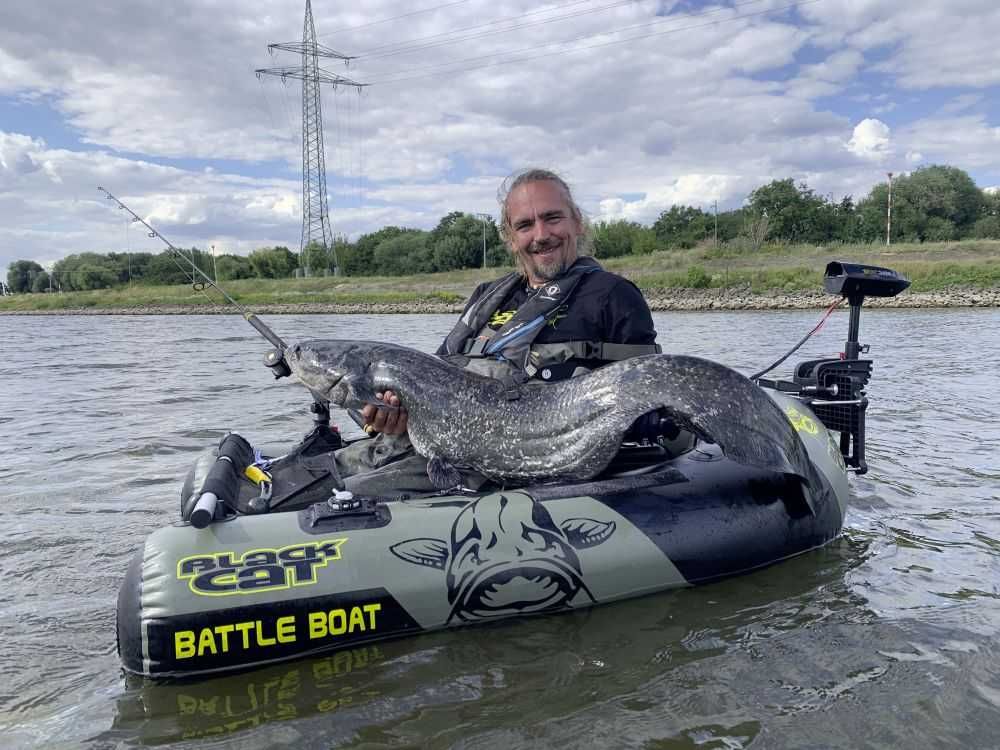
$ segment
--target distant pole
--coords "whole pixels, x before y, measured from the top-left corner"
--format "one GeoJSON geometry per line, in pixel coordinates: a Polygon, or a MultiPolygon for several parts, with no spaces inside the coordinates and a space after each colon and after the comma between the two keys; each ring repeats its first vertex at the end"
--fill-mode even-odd
{"type": "Polygon", "coordinates": [[[718,246],[718,203],[717,198],[714,202],[715,230],[714,228],[714,242],[716,249],[718,246]]]}
{"type": "Polygon", "coordinates": [[[886,245],[889,246],[891,242],[891,219],[892,197],[892,182],[893,172],[887,172],[888,178],[888,188],[887,211],[886,245]]]}
{"type": "Polygon", "coordinates": [[[486,223],[487,219],[491,218],[489,214],[479,213],[475,215],[482,220],[483,226],[483,244],[482,267],[485,269],[487,265],[486,260],[486,233],[487,227],[486,223]]]}
{"type": "Polygon", "coordinates": [[[216,253],[214,243],[211,247],[213,260],[214,280],[218,284],[218,277],[217,266],[216,253]]]}

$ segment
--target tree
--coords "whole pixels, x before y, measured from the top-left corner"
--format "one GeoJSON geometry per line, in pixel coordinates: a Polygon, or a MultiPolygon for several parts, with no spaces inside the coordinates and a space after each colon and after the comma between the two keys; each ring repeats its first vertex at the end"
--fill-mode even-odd
{"type": "Polygon", "coordinates": [[[700,209],[692,206],[680,206],[674,205],[669,210],[662,212],[652,226],[658,240],[664,245],[669,247],[692,248],[703,239],[709,236],[713,236],[714,228],[714,218],[700,209]]]}
{"type": "Polygon", "coordinates": [[[466,215],[462,212],[458,211],[454,211],[449,213],[440,219],[435,229],[431,231],[429,240],[433,246],[450,234],[456,221],[466,215]]]}
{"type": "Polygon", "coordinates": [[[30,292],[35,278],[39,274],[44,272],[43,267],[35,261],[25,260],[13,261],[8,267],[7,278],[7,285],[13,293],[25,293],[30,292]]]}
{"type": "Polygon", "coordinates": [[[301,256],[301,264],[308,275],[317,276],[322,276],[332,268],[332,256],[327,247],[316,241],[310,241],[302,251],[301,256]]]}
{"type": "MultiPolygon", "coordinates": [[[[903,193],[927,219],[936,218],[951,222],[959,236],[966,236],[980,215],[985,203],[984,195],[967,173],[955,167],[934,165],[918,169],[909,176],[901,179],[903,193]]],[[[931,222],[925,231],[940,232],[941,222],[931,222]]]]}
{"type": "Polygon", "coordinates": [[[103,254],[88,252],[87,253],[73,254],[62,259],[53,266],[53,275],[59,282],[62,289],[71,291],[76,290],[89,290],[113,287],[119,284],[127,272],[122,269],[120,260],[103,254]]]}
{"type": "Polygon", "coordinates": [[[170,250],[166,250],[152,257],[144,269],[143,282],[153,285],[173,285],[190,283],[190,264],[177,256],[170,250]]]}
{"type": "Polygon", "coordinates": [[[833,237],[832,215],[823,198],[817,195],[804,183],[795,186],[792,178],[774,181],[753,191],[749,197],[749,210],[756,217],[767,216],[770,235],[788,242],[825,242],[833,237]]]}
{"type": "Polygon", "coordinates": [[[333,239],[333,243],[330,249],[331,262],[331,266],[335,266],[335,271],[341,275],[347,275],[346,266],[352,254],[353,246],[348,240],[345,235],[335,235],[333,239]]]}
{"type": "Polygon", "coordinates": [[[34,293],[40,293],[49,291],[51,281],[48,273],[43,270],[42,272],[35,274],[30,291],[34,293]]]}
{"type": "Polygon", "coordinates": [[[483,220],[473,215],[460,212],[451,212],[441,219],[428,238],[429,247],[434,247],[436,270],[443,271],[482,266],[484,255],[484,235],[487,260],[491,248],[502,243],[497,229],[491,217],[484,225],[483,220]]]}
{"type": "Polygon", "coordinates": [[[769,235],[770,227],[769,215],[765,212],[755,216],[750,213],[744,213],[744,219],[745,223],[742,235],[753,251],[758,252],[769,235]]]}
{"type": "MultiPolygon", "coordinates": [[[[974,234],[977,221],[981,219],[989,201],[967,173],[954,167],[933,165],[896,178],[892,185],[891,239],[917,242],[964,238],[974,234]]],[[[888,183],[884,182],[876,185],[868,196],[857,205],[863,239],[873,240],[885,238],[888,195],[888,183]]]]}
{"type": "Polygon", "coordinates": [[[456,269],[464,267],[467,257],[467,249],[460,238],[452,236],[445,236],[437,241],[433,246],[433,268],[439,271],[456,269]]]}
{"type": "Polygon", "coordinates": [[[862,239],[860,217],[856,211],[852,195],[847,195],[839,203],[831,207],[833,212],[833,239],[843,242],[856,242],[862,239]]]}
{"type": "Polygon", "coordinates": [[[94,290],[110,288],[118,284],[118,276],[114,269],[107,266],[86,262],[76,268],[72,276],[72,285],[75,290],[94,290]]]}
{"type": "Polygon", "coordinates": [[[297,255],[284,246],[278,246],[271,248],[260,248],[249,254],[249,262],[257,277],[274,279],[291,277],[298,266],[298,259],[297,255]]]}
{"type": "Polygon", "coordinates": [[[1000,192],[984,192],[984,201],[981,214],[974,225],[970,236],[982,239],[1000,239],[1000,192]]]}
{"type": "Polygon", "coordinates": [[[608,222],[598,222],[593,228],[593,236],[594,256],[598,258],[608,258],[624,256],[632,253],[633,240],[638,230],[642,229],[641,225],[625,220],[617,220],[608,222]]]}
{"type": "Polygon", "coordinates": [[[715,222],[718,221],[718,236],[720,244],[733,240],[739,236],[745,223],[746,217],[746,213],[745,209],[742,208],[724,212],[712,217],[713,224],[712,227],[713,237],[715,232],[715,222]]]}
{"type": "Polygon", "coordinates": [[[409,230],[394,226],[387,226],[375,232],[360,236],[344,263],[345,271],[348,275],[357,276],[375,275],[377,272],[374,257],[375,248],[383,241],[400,235],[409,230]]]}
{"type": "Polygon", "coordinates": [[[385,240],[376,247],[373,254],[373,261],[377,273],[381,275],[405,275],[430,272],[434,271],[433,252],[427,245],[428,233],[418,230],[405,230],[403,233],[385,240]]]}
{"type": "Polygon", "coordinates": [[[254,272],[249,260],[247,257],[228,254],[220,255],[216,260],[216,265],[218,272],[218,281],[225,281],[250,278],[254,278],[254,272]]]}
{"type": "Polygon", "coordinates": [[[632,240],[632,246],[631,250],[632,254],[643,255],[649,254],[653,252],[658,248],[659,244],[657,237],[653,229],[646,227],[640,227],[634,234],[632,240]]]}

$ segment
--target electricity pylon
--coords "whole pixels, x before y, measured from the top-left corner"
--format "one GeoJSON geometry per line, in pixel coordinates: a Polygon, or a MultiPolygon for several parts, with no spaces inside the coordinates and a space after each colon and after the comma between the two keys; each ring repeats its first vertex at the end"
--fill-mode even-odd
{"type": "Polygon", "coordinates": [[[268,44],[268,51],[281,50],[301,53],[302,61],[299,67],[287,66],[255,70],[256,76],[269,75],[280,77],[284,83],[288,78],[302,80],[302,188],[303,215],[300,252],[311,242],[317,242],[332,252],[335,275],[340,272],[334,244],[328,211],[321,97],[321,84],[353,86],[358,89],[367,85],[327,71],[319,67],[318,59],[322,57],[338,59],[347,62],[353,58],[317,43],[310,0],[306,0],[302,42],[268,44]]]}

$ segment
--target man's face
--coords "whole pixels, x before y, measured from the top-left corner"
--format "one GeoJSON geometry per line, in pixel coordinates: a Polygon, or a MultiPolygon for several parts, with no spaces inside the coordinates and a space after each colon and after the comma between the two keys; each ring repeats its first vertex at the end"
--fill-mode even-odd
{"type": "Polygon", "coordinates": [[[574,216],[565,192],[558,183],[547,180],[525,183],[512,190],[507,198],[507,212],[510,222],[510,249],[527,277],[529,284],[535,287],[542,285],[558,276],[577,260],[577,242],[583,231],[581,221],[574,216]]]}

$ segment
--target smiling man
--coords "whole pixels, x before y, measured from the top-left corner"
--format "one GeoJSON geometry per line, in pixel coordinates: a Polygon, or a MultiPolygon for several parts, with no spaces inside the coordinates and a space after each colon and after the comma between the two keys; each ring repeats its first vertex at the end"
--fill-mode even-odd
{"type": "MultiPolygon", "coordinates": [[[[462,367],[509,382],[512,387],[529,379],[552,382],[577,375],[613,361],[660,351],[649,307],[635,284],[605,270],[592,258],[581,255],[588,243],[588,226],[566,182],[551,170],[529,169],[508,176],[497,195],[501,206],[501,234],[511,253],[517,270],[495,281],[481,284],[472,294],[461,317],[436,353],[462,367]]],[[[362,412],[372,431],[401,436],[406,430],[406,409],[389,410],[366,406],[362,412]]],[[[400,405],[394,393],[388,392],[382,396],[392,406],[400,405]]]]}
{"type": "Polygon", "coordinates": [[[628,280],[603,270],[593,258],[581,256],[588,243],[588,226],[565,181],[554,172],[531,168],[508,177],[498,195],[501,205],[501,232],[518,270],[494,282],[480,285],[473,293],[460,320],[437,353],[471,369],[500,378],[560,380],[616,360],[659,351],[649,308],[637,287],[628,280]]]}

